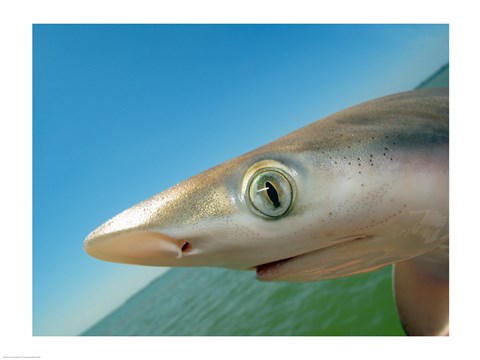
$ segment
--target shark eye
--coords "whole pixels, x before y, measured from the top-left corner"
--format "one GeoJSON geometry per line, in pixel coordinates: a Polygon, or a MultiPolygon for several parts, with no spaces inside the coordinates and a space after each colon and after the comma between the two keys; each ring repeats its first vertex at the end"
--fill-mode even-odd
{"type": "Polygon", "coordinates": [[[251,205],[261,214],[268,217],[275,218],[279,217],[285,214],[292,204],[293,194],[292,186],[286,174],[277,169],[265,169],[259,171],[253,175],[250,181],[248,193],[251,205]]]}

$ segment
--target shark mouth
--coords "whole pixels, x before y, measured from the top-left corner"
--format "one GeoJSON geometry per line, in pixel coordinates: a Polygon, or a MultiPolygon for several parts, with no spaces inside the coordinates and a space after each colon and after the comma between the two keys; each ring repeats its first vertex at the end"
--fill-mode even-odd
{"type": "Polygon", "coordinates": [[[290,260],[296,258],[294,257],[284,259],[264,264],[262,264],[256,267],[256,275],[258,280],[267,280],[267,282],[269,277],[270,277],[280,268],[287,262],[290,260]]]}
{"type": "Polygon", "coordinates": [[[368,235],[357,235],[340,239],[335,241],[335,245],[314,250],[303,254],[263,264],[256,266],[256,276],[259,281],[313,281],[345,276],[372,270],[377,268],[379,251],[371,252],[367,251],[367,256],[358,256],[358,246],[362,244],[356,240],[368,239],[368,235]],[[371,258],[368,254],[374,255],[371,258]]]}

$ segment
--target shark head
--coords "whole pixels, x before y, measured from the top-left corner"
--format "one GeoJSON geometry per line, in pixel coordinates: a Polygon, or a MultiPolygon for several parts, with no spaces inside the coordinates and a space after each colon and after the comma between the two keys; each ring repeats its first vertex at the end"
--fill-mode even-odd
{"type": "Polygon", "coordinates": [[[367,271],[428,252],[448,239],[448,101],[443,90],[428,90],[401,94],[372,101],[343,111],[309,125],[258,149],[217,166],[182,182],[136,205],[114,217],[90,233],[84,242],[84,250],[95,258],[115,262],[156,266],[208,266],[247,270],[256,269],[259,280],[310,281],[344,276],[367,271]]]}

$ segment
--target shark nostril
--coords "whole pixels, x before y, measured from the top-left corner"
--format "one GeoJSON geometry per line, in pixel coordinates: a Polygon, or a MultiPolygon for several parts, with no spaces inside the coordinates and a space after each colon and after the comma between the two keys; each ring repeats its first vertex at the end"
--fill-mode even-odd
{"type": "Polygon", "coordinates": [[[184,253],[190,251],[192,248],[191,244],[189,242],[185,241],[186,242],[182,245],[181,249],[182,253],[184,253]]]}

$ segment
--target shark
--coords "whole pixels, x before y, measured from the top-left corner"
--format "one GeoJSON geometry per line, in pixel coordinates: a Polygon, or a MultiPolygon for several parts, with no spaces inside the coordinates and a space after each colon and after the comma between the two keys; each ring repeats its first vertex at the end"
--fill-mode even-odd
{"type": "Polygon", "coordinates": [[[449,88],[432,88],[404,92],[371,100],[335,113],[284,136],[259,148],[200,173],[125,210],[91,232],[83,242],[84,250],[93,257],[105,261],[152,266],[178,267],[203,266],[256,271],[257,280],[304,282],[325,280],[368,272],[393,264],[392,285],[398,316],[407,335],[449,335],[449,88]]]}

